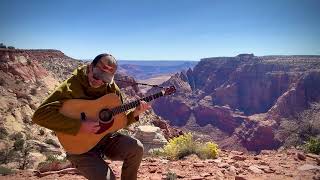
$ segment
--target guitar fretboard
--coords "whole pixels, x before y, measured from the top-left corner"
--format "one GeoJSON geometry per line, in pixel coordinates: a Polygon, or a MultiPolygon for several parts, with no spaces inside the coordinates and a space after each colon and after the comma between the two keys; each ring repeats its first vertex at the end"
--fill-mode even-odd
{"type": "Polygon", "coordinates": [[[114,108],[110,110],[113,112],[113,116],[114,115],[124,112],[128,110],[136,107],[140,105],[140,101],[142,101],[142,100],[146,102],[149,102],[160,97],[164,95],[163,92],[159,92],[159,93],[154,94],[143,98],[139,100],[138,100],[125,104],[122,105],[114,108]]]}

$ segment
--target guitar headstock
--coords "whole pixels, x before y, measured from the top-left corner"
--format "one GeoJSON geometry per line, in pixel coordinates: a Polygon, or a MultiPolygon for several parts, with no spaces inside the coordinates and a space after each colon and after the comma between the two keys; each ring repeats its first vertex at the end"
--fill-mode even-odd
{"type": "Polygon", "coordinates": [[[164,96],[165,95],[170,95],[176,92],[176,88],[173,86],[169,86],[171,87],[165,88],[164,96]]]}

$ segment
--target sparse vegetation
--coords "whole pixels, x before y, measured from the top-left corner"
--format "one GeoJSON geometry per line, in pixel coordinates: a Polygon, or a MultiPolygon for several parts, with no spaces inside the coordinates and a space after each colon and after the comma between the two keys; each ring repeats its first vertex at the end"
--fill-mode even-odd
{"type": "Polygon", "coordinates": [[[164,179],[169,180],[176,180],[177,178],[177,177],[176,173],[170,171],[166,174],[166,178],[164,179]]]}
{"type": "Polygon", "coordinates": [[[53,147],[60,147],[58,143],[57,145],[57,142],[52,139],[47,139],[46,138],[45,143],[55,146],[53,147]]]}
{"type": "Polygon", "coordinates": [[[8,168],[1,166],[0,167],[0,174],[4,176],[9,175],[14,173],[15,171],[12,170],[8,168]]]}
{"type": "Polygon", "coordinates": [[[18,153],[16,151],[15,152],[13,148],[8,148],[4,149],[4,150],[0,152],[0,163],[2,164],[6,164],[13,161],[18,157],[18,153]]]}
{"type": "MultiPolygon", "coordinates": [[[[204,144],[199,142],[194,141],[191,133],[187,133],[187,134],[171,139],[168,144],[164,146],[163,150],[163,154],[169,158],[170,159],[180,159],[191,154],[195,154],[199,156],[197,157],[204,158],[216,158],[218,154],[218,147],[215,143],[211,142],[208,142],[204,144]]],[[[157,153],[160,152],[159,150],[157,153]]]]}
{"type": "Polygon", "coordinates": [[[7,48],[6,45],[5,45],[2,43],[0,43],[0,48],[7,48]]]}
{"type": "Polygon", "coordinates": [[[46,156],[46,160],[43,162],[39,163],[38,167],[37,167],[38,169],[45,165],[57,162],[66,162],[67,160],[66,158],[62,159],[60,159],[55,155],[50,154],[46,156]]]}
{"type": "Polygon", "coordinates": [[[14,145],[14,149],[17,151],[19,151],[23,149],[24,148],[25,140],[23,139],[19,139],[15,141],[13,147],[14,145]]]}
{"type": "Polygon", "coordinates": [[[36,88],[32,88],[30,91],[30,94],[34,96],[37,94],[37,89],[36,88]]]}
{"type": "Polygon", "coordinates": [[[14,133],[10,135],[10,139],[13,140],[18,140],[23,138],[23,134],[20,132],[16,132],[18,133],[14,133]]]}
{"type": "Polygon", "coordinates": [[[320,154],[320,139],[312,137],[312,139],[311,137],[305,145],[306,150],[309,152],[316,154],[320,154]]]}
{"type": "Polygon", "coordinates": [[[3,78],[0,78],[0,86],[4,86],[6,82],[5,81],[3,78]]]}
{"type": "Polygon", "coordinates": [[[21,157],[19,159],[19,169],[23,169],[21,170],[28,168],[31,163],[33,163],[33,162],[30,158],[29,156],[32,149],[31,145],[30,144],[26,144],[25,147],[24,145],[21,151],[21,157]]]}
{"type": "Polygon", "coordinates": [[[5,139],[8,135],[9,133],[7,131],[4,127],[0,127],[0,139],[5,139]]]}
{"type": "Polygon", "coordinates": [[[39,135],[42,136],[45,134],[45,131],[42,129],[39,130],[39,135]]]}
{"type": "Polygon", "coordinates": [[[304,142],[309,141],[310,138],[318,136],[320,133],[320,102],[311,104],[310,108],[300,113],[295,117],[293,117],[286,119],[282,119],[278,132],[276,134],[276,138],[283,142],[285,148],[292,147],[296,147],[304,145],[304,142]]]}

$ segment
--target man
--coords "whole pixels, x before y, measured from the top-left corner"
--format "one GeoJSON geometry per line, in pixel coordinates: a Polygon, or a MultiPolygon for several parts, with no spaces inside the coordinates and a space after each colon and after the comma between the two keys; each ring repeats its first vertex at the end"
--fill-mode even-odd
{"type": "MultiPolygon", "coordinates": [[[[75,135],[79,132],[86,133],[96,133],[100,127],[98,121],[89,120],[83,121],[79,119],[73,119],[65,116],[58,111],[62,106],[64,101],[71,99],[85,99],[92,100],[103,96],[108,93],[116,93],[123,103],[123,100],[120,91],[113,78],[117,68],[117,61],[112,55],[106,54],[100,54],[94,59],[90,65],[84,66],[76,69],[70,78],[64,81],[39,107],[35,112],[32,119],[36,123],[54,131],[75,135]]],[[[112,133],[107,135],[93,148],[89,151],[80,155],[67,153],[67,157],[85,177],[91,180],[98,180],[115,179],[115,175],[102,158],[103,154],[112,160],[123,160],[121,179],[137,179],[137,172],[141,162],[143,154],[143,146],[139,140],[117,133],[112,133]]],[[[128,125],[139,120],[139,115],[151,107],[145,101],[141,101],[140,106],[133,110],[127,113],[128,125]]]]}

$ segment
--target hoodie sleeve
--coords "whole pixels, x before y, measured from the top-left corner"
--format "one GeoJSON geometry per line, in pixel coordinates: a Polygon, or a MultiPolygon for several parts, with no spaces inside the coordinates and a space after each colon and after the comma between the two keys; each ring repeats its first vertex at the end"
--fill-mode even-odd
{"type": "Polygon", "coordinates": [[[81,124],[80,116],[79,119],[75,119],[65,116],[61,113],[59,111],[63,104],[66,100],[74,98],[81,95],[83,92],[81,88],[74,75],[72,77],[65,81],[45,100],[37,109],[34,113],[32,119],[33,122],[41,126],[45,127],[54,131],[61,132],[74,135],[79,131],[81,124]]]}

